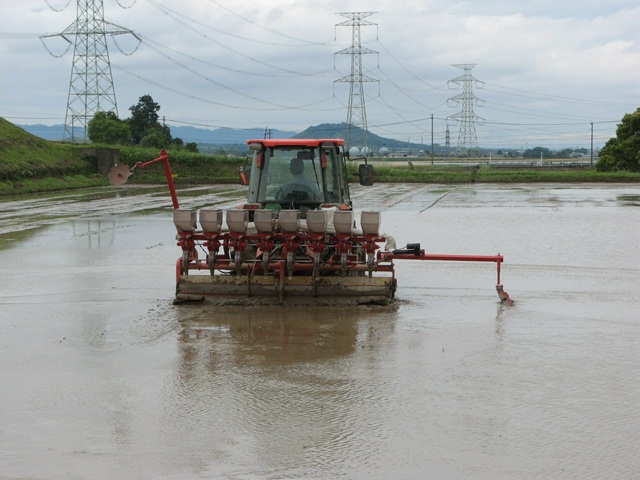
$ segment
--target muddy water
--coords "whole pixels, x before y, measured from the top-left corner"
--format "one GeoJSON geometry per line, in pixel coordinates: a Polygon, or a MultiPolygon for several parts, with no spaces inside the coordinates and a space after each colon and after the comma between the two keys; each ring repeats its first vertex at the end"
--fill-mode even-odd
{"type": "MultiPolygon", "coordinates": [[[[176,256],[167,190],[126,188],[5,201],[0,206],[0,478],[73,479],[153,478],[170,479],[230,478],[237,479],[287,478],[592,479],[640,477],[640,300],[640,188],[636,186],[445,186],[379,185],[353,192],[356,205],[383,211],[383,231],[394,235],[399,246],[418,241],[431,253],[505,254],[502,282],[517,304],[510,308],[497,304],[493,264],[400,263],[398,300],[392,307],[313,308],[220,308],[171,304],[176,256]]],[[[216,187],[181,192],[184,207],[239,204],[241,189],[216,187]]]]}

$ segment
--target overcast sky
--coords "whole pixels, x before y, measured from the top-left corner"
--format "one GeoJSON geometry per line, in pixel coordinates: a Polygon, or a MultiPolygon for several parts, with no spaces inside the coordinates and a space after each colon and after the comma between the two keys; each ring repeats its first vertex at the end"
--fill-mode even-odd
{"type": "MultiPolygon", "coordinates": [[[[244,128],[254,127],[300,131],[311,125],[345,122],[348,115],[349,83],[335,81],[350,74],[352,56],[335,53],[352,45],[352,27],[335,25],[348,20],[336,12],[376,12],[366,19],[376,25],[360,27],[362,47],[378,53],[362,55],[363,75],[380,81],[364,83],[368,127],[374,134],[414,142],[431,142],[431,114],[435,143],[444,144],[447,125],[451,131],[451,146],[457,143],[460,122],[447,118],[461,110],[461,104],[447,100],[463,91],[451,81],[464,73],[452,64],[475,64],[473,92],[481,100],[473,105],[478,142],[481,147],[589,147],[592,121],[596,148],[612,136],[621,117],[640,108],[640,5],[637,0],[524,1],[346,0],[103,0],[106,20],[136,32],[143,41],[139,44],[131,35],[119,36],[108,43],[120,118],[127,118],[141,95],[150,94],[161,107],[160,113],[169,125],[244,128]]],[[[1,0],[0,57],[0,115],[15,124],[64,124],[73,51],[60,36],[41,42],[38,35],[60,33],[76,19],[76,0],[1,0]]]]}

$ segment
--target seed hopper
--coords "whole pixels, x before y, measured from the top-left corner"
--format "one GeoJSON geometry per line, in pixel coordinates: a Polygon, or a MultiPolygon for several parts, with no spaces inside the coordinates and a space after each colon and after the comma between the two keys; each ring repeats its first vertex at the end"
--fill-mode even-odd
{"type": "MultiPolygon", "coordinates": [[[[394,300],[397,285],[395,261],[454,261],[495,263],[497,270],[497,292],[501,302],[511,304],[511,300],[503,288],[500,277],[503,255],[457,255],[426,253],[418,242],[397,249],[393,238],[380,232],[381,212],[365,210],[356,216],[350,198],[346,163],[348,159],[342,139],[262,139],[247,141],[252,155],[240,172],[242,184],[248,185],[247,203],[225,211],[217,208],[185,209],[180,207],[167,152],[163,150],[158,158],[136,164],[135,168],[143,168],[156,163],[163,163],[173,205],[173,219],[177,232],[177,245],[182,253],[175,263],[176,301],[211,300],[224,303],[324,303],[387,304],[394,300]]],[[[127,165],[118,165],[108,174],[113,185],[123,184],[132,172],[127,165]]],[[[361,185],[373,185],[373,167],[364,159],[357,173],[361,185]]]]}

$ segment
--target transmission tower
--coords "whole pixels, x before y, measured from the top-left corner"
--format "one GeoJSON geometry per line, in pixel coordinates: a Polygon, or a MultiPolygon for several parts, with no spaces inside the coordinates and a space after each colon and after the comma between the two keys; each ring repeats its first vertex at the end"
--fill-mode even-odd
{"type": "Polygon", "coordinates": [[[133,36],[140,42],[140,38],[131,30],[104,20],[103,0],[77,0],[77,19],[59,34],[42,36],[42,38],[59,36],[71,44],[70,36],[75,36],[73,61],[70,80],[63,138],[76,141],[75,129],[84,128],[84,139],[87,140],[87,125],[97,111],[112,111],[118,114],[116,98],[107,44],[107,35],[113,36],[129,34],[133,36]]]}
{"type": "Polygon", "coordinates": [[[354,128],[360,128],[363,135],[363,154],[371,152],[369,145],[363,82],[378,82],[377,79],[362,74],[362,54],[377,54],[378,52],[362,46],[360,32],[360,27],[378,25],[364,19],[377,12],[346,12],[337,14],[349,19],[335,26],[352,26],[352,45],[335,53],[351,55],[351,73],[335,81],[350,83],[350,88],[347,117],[346,136],[346,149],[350,149],[354,128]]]}
{"type": "Polygon", "coordinates": [[[467,153],[469,154],[478,152],[478,147],[475,120],[481,118],[474,113],[473,108],[474,104],[483,101],[473,94],[473,85],[479,83],[483,83],[474,78],[471,71],[477,64],[455,64],[451,66],[464,70],[464,74],[448,82],[458,85],[462,85],[462,93],[449,98],[448,101],[453,102],[462,106],[462,110],[448,117],[460,121],[460,127],[456,151],[458,155],[467,153]]]}

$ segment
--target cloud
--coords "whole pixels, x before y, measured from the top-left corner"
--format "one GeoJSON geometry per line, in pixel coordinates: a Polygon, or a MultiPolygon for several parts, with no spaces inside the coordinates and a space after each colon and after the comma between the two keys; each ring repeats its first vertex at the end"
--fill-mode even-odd
{"type": "MultiPolygon", "coordinates": [[[[487,122],[478,126],[479,143],[500,140],[499,124],[509,125],[515,136],[531,139],[529,123],[568,124],[554,129],[561,145],[570,141],[589,143],[583,133],[592,121],[604,122],[596,128],[599,143],[611,136],[617,120],[637,107],[640,88],[636,80],[640,65],[640,50],[636,30],[640,20],[640,8],[632,2],[584,2],[512,1],[444,2],[408,0],[400,7],[388,0],[371,0],[365,10],[377,13],[366,18],[377,26],[361,26],[361,44],[379,54],[361,56],[364,73],[381,81],[364,85],[368,120],[374,133],[400,138],[430,136],[430,115],[436,117],[437,140],[442,144],[447,123],[454,132],[457,125],[445,119],[457,110],[447,106],[447,99],[460,92],[449,88],[448,82],[462,73],[451,64],[476,63],[473,74],[479,81],[475,93],[486,102],[476,110],[487,122]]],[[[270,2],[207,0],[139,0],[126,10],[111,0],[104,0],[106,19],[136,31],[144,41],[132,56],[121,54],[112,40],[108,44],[121,117],[140,96],[150,93],[162,107],[161,114],[172,120],[241,128],[267,126],[272,128],[301,130],[310,125],[346,121],[349,84],[334,81],[350,74],[351,56],[335,54],[351,44],[352,28],[335,26],[346,19],[335,12],[361,11],[362,5],[352,1],[276,0],[270,2]]],[[[63,122],[72,60],[71,52],[59,60],[50,56],[34,34],[31,38],[15,34],[60,32],[76,19],[73,4],[61,12],[23,2],[6,2],[0,6],[0,15],[7,20],[0,39],[0,60],[6,69],[0,80],[0,114],[19,123],[30,123],[29,118],[44,118],[49,123],[63,122]]],[[[117,43],[127,54],[136,46],[133,38],[117,37],[117,43]]],[[[47,45],[58,53],[63,45],[50,38],[47,45]]],[[[539,140],[552,142],[544,133],[539,140]]],[[[60,8],[64,2],[51,3],[60,8]]]]}

